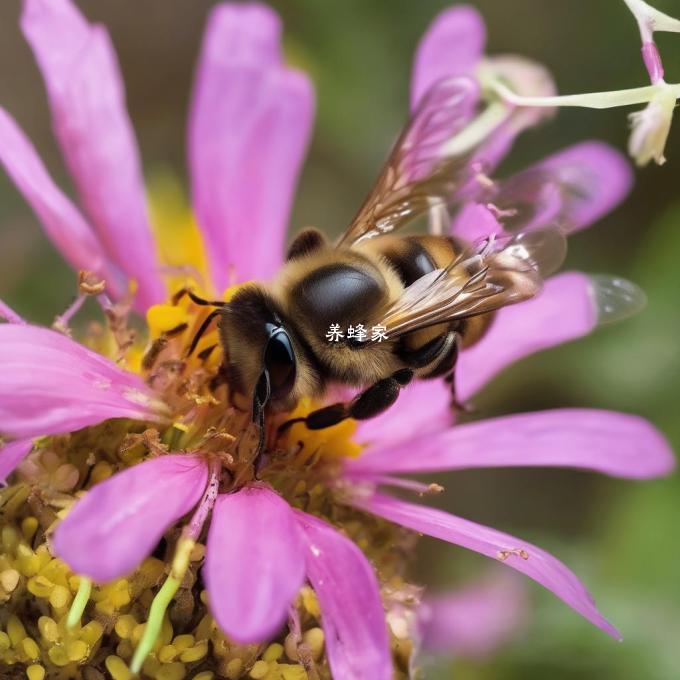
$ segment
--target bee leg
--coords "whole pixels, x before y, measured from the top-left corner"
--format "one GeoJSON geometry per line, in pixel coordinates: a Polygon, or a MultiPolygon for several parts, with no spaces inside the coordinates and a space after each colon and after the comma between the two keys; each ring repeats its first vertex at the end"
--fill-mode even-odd
{"type": "Polygon", "coordinates": [[[269,400],[271,393],[271,386],[269,374],[265,369],[259,379],[253,396],[252,413],[252,421],[258,429],[258,442],[253,464],[256,471],[258,470],[261,464],[261,457],[264,450],[266,433],[265,428],[265,408],[269,400]]]}
{"type": "Polygon", "coordinates": [[[296,422],[304,422],[307,428],[311,430],[325,429],[339,423],[348,418],[363,420],[377,416],[389,408],[397,399],[401,388],[409,384],[414,374],[411,369],[401,369],[388,378],[382,379],[366,389],[349,402],[340,402],[312,412],[304,418],[294,419],[283,424],[279,430],[285,429],[296,422]]]}
{"type": "Polygon", "coordinates": [[[449,384],[450,390],[451,406],[454,411],[465,414],[472,414],[476,412],[475,408],[469,404],[460,401],[457,397],[455,375],[455,369],[444,377],[445,382],[449,384]]]}

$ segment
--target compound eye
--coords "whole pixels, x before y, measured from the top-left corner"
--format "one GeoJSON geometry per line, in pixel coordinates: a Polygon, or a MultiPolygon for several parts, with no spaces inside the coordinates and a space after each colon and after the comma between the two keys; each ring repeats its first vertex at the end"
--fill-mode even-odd
{"type": "Polygon", "coordinates": [[[271,390],[271,398],[276,399],[284,398],[292,390],[296,375],[296,359],[291,341],[286,331],[282,328],[277,328],[269,338],[264,355],[264,366],[269,375],[271,390]]]}

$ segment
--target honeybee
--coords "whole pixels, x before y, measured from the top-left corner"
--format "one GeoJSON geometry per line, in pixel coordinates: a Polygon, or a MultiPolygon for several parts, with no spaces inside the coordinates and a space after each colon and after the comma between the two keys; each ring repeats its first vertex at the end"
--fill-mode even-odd
{"type": "Polygon", "coordinates": [[[425,96],[393,148],[375,186],[342,237],[330,244],[319,230],[305,229],[290,244],[285,263],[271,284],[245,283],[228,302],[209,302],[191,295],[195,302],[217,306],[197,335],[217,316],[220,342],[224,355],[223,370],[230,387],[240,394],[252,396],[253,420],[263,425],[265,406],[274,411],[291,410],[302,396],[320,397],[331,383],[361,389],[353,399],[313,411],[303,420],[310,430],[332,426],[347,418],[366,419],[382,413],[396,401],[400,390],[414,378],[423,379],[453,375],[459,349],[480,340],[498,308],[531,298],[539,291],[545,268],[556,268],[564,255],[564,239],[558,231],[536,231],[472,245],[446,235],[397,235],[392,233],[450,200],[470,179],[467,168],[480,143],[461,144],[459,135],[465,124],[460,105],[472,93],[473,84],[465,78],[451,78],[437,82],[425,96]],[[327,338],[330,327],[381,329],[379,336],[327,338]]]}

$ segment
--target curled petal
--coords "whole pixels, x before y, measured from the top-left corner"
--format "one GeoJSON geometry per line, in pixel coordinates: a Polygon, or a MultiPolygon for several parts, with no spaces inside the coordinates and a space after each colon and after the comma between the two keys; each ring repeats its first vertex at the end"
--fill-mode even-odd
{"type": "Polygon", "coordinates": [[[383,607],[381,602],[378,582],[373,568],[359,548],[329,525],[305,513],[295,511],[306,543],[305,552],[307,575],[319,600],[330,668],[334,678],[358,680],[390,680],[393,676],[392,662],[383,607]]]}
{"type": "Polygon", "coordinates": [[[422,435],[443,429],[453,424],[453,414],[449,404],[451,397],[451,388],[442,380],[430,380],[426,381],[414,381],[402,390],[396,403],[384,413],[368,420],[358,422],[357,439],[362,442],[373,446],[400,441],[411,437],[414,431],[422,435]]]}
{"type": "Polygon", "coordinates": [[[113,418],[124,417],[142,420],[160,420],[162,407],[140,378],[121,369],[111,361],[89,350],[67,337],[53,331],[28,325],[1,324],[0,332],[0,434],[14,438],[23,438],[69,432],[113,418]]]}
{"type": "Polygon", "coordinates": [[[526,622],[527,608],[526,592],[516,578],[490,578],[484,581],[459,590],[428,596],[419,609],[418,619],[422,650],[431,653],[480,658],[488,657],[513,638],[520,634],[526,622]]]}
{"type": "Polygon", "coordinates": [[[0,107],[0,161],[15,184],[40,220],[50,240],[74,269],[92,271],[106,279],[110,288],[117,285],[116,278],[110,274],[106,254],[86,221],[67,196],[56,186],[34,148],[12,117],[0,107]]]}
{"type": "Polygon", "coordinates": [[[185,514],[199,501],[207,483],[208,469],[202,458],[190,455],[165,455],[142,463],[121,472],[95,486],[73,506],[66,518],[58,525],[53,538],[53,548],[56,555],[65,561],[74,572],[99,582],[103,582],[128,575],[150,554],[168,527],[185,514]]]}
{"type": "Polygon", "coordinates": [[[303,74],[284,67],[281,62],[280,21],[273,11],[257,3],[241,5],[226,3],[215,8],[209,19],[197,73],[189,124],[188,150],[194,206],[209,256],[212,277],[218,291],[237,280],[269,278],[282,263],[284,242],[294,189],[309,137],[313,118],[314,98],[311,84],[303,74]]]}
{"type": "Polygon", "coordinates": [[[428,472],[468,468],[540,466],[580,468],[625,478],[644,479],[669,474],[675,463],[669,443],[648,421],[636,416],[593,409],[558,409],[549,411],[506,416],[458,426],[426,438],[379,449],[347,464],[348,473],[381,474],[428,472]]]}
{"type": "Polygon", "coordinates": [[[648,42],[653,40],[653,33],[656,31],[680,32],[680,20],[674,18],[658,10],[643,0],[624,0],[635,17],[638,24],[643,42],[648,42]]]}
{"type": "Polygon", "coordinates": [[[441,12],[433,21],[422,38],[417,48],[414,59],[411,90],[411,105],[413,109],[427,89],[441,78],[453,76],[472,76],[477,65],[482,58],[486,39],[486,31],[483,19],[474,7],[467,5],[457,5],[441,12]]]}
{"type": "Polygon", "coordinates": [[[590,225],[615,208],[629,193],[632,183],[632,172],[624,157],[610,146],[595,141],[589,141],[572,146],[501,182],[496,192],[492,192],[490,199],[499,209],[516,213],[504,221],[505,228],[511,231],[524,231],[553,225],[568,233],[574,232],[590,225]]]}
{"type": "Polygon", "coordinates": [[[380,494],[376,494],[369,498],[355,499],[354,504],[364,510],[410,529],[472,550],[497,560],[535,580],[553,593],[589,621],[616,639],[620,639],[620,633],[597,611],[592,597],[575,575],[564,565],[548,553],[535,546],[509,535],[433,508],[423,507],[380,494]]]}
{"type": "Polygon", "coordinates": [[[25,0],[21,21],[22,29],[33,51],[44,78],[51,110],[54,131],[83,203],[103,244],[112,260],[127,274],[138,282],[139,290],[137,299],[141,309],[160,301],[166,296],[159,275],[154,243],[147,213],[144,185],[136,140],[125,106],[124,89],[116,56],[107,33],[102,27],[89,24],[70,0],[25,0]]]}
{"type": "Polygon", "coordinates": [[[598,309],[594,286],[588,277],[578,272],[566,272],[553,277],[547,281],[542,291],[534,298],[515,306],[499,310],[487,334],[473,346],[461,353],[457,367],[457,396],[463,400],[469,399],[494,376],[509,365],[530,354],[585,335],[596,327],[598,320],[598,309]]]}
{"type": "Polygon", "coordinates": [[[211,611],[220,627],[231,638],[242,643],[254,643],[268,640],[279,630],[304,579],[303,544],[292,509],[280,496],[266,487],[250,486],[230,495],[220,495],[216,502],[209,531],[204,572],[211,611]]]}
{"type": "Polygon", "coordinates": [[[9,475],[29,453],[32,447],[32,439],[22,439],[0,445],[0,484],[4,484],[9,475]]]}

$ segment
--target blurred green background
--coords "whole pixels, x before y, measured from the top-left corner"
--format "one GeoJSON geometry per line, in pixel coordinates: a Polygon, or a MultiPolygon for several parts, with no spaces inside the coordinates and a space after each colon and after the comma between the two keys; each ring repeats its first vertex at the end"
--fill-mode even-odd
{"type": "MultiPolygon", "coordinates": [[[[514,533],[554,552],[584,579],[604,613],[624,632],[624,644],[613,642],[539,587],[527,582],[532,606],[527,629],[493,659],[443,662],[429,672],[428,678],[515,678],[659,680],[680,677],[680,537],[677,530],[679,479],[637,483],[557,470],[501,470],[443,476],[447,491],[437,503],[469,518],[514,533]]],[[[680,451],[680,371],[678,294],[680,290],[680,197],[677,186],[680,157],[680,130],[674,130],[667,148],[668,164],[638,171],[635,189],[624,205],[590,230],[571,239],[568,268],[621,274],[638,282],[649,293],[649,308],[635,319],[599,331],[585,340],[524,360],[505,373],[476,401],[482,415],[573,405],[625,410],[644,415],[661,428],[680,451]]],[[[448,3],[437,0],[337,0],[281,0],[272,3],[284,18],[288,58],[311,73],[317,87],[318,111],[315,133],[292,219],[293,229],[310,223],[335,232],[347,223],[370,184],[406,113],[412,51],[429,23],[448,3]]],[[[119,54],[127,86],[129,109],[139,138],[147,174],[169,170],[184,180],[184,128],[191,80],[209,0],[102,0],[79,3],[90,18],[107,24],[119,54]]],[[[473,3],[487,19],[490,52],[518,52],[547,64],[563,93],[630,87],[646,84],[636,25],[621,1],[553,0],[479,0],[473,3]]],[[[71,301],[75,278],[43,236],[37,222],[3,174],[0,178],[0,295],[31,320],[47,323],[71,301]]],[[[50,133],[42,82],[17,25],[19,0],[4,0],[0,5],[0,103],[20,121],[61,185],[70,187],[50,133]]],[[[585,138],[601,138],[623,150],[627,140],[627,111],[562,110],[555,120],[523,136],[500,170],[504,175],[559,148],[585,138]]],[[[493,564],[462,550],[423,540],[420,579],[443,588],[455,587],[493,564]]],[[[669,82],[680,81],[680,35],[658,36],[669,82]]],[[[678,14],[678,1],[658,0],[659,9],[678,14]]]]}

